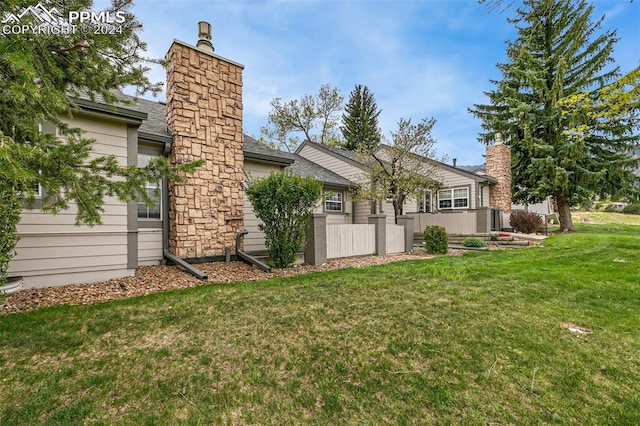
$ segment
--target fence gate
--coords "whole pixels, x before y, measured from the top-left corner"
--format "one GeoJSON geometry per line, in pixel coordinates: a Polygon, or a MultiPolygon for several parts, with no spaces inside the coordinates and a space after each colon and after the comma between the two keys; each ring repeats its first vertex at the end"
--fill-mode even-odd
{"type": "Polygon", "coordinates": [[[386,224],[386,250],[387,254],[399,253],[405,251],[405,233],[404,226],[395,225],[391,224],[386,224]]]}

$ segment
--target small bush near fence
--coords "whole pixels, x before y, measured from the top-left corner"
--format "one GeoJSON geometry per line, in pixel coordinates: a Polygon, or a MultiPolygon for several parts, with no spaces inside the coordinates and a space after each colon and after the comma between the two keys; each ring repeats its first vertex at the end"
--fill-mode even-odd
{"type": "Polygon", "coordinates": [[[246,190],[246,194],[254,209],[257,216],[262,222],[258,228],[265,233],[265,245],[274,267],[282,268],[290,266],[294,261],[295,253],[304,246],[305,231],[310,219],[311,211],[321,197],[322,186],[318,181],[310,177],[304,178],[294,175],[289,172],[272,172],[268,177],[254,179],[250,179],[246,190]]]}
{"type": "Polygon", "coordinates": [[[640,204],[629,204],[623,208],[622,212],[626,214],[629,214],[640,215],[640,204]]]}
{"type": "Polygon", "coordinates": [[[469,237],[464,239],[463,244],[464,247],[478,247],[476,248],[486,247],[486,243],[481,239],[476,237],[469,237]]]}
{"type": "Polygon", "coordinates": [[[448,250],[448,238],[445,227],[435,225],[433,226],[427,226],[424,231],[425,248],[428,254],[446,254],[448,250]]]}
{"type": "Polygon", "coordinates": [[[543,225],[542,218],[539,214],[532,212],[517,211],[510,214],[510,224],[513,229],[517,232],[524,233],[534,233],[543,225]]]}

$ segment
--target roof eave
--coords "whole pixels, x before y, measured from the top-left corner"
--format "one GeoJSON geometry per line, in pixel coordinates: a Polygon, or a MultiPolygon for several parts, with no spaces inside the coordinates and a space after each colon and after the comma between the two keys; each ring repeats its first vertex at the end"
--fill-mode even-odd
{"type": "Polygon", "coordinates": [[[265,154],[243,151],[244,158],[252,160],[259,162],[263,162],[271,164],[276,164],[282,166],[287,166],[293,163],[295,161],[292,159],[282,157],[278,157],[265,154]]]}
{"type": "Polygon", "coordinates": [[[83,112],[98,115],[107,116],[129,122],[133,124],[142,124],[142,122],[148,118],[148,114],[145,112],[121,107],[117,106],[94,102],[90,100],[75,98],[70,98],[83,112]]]}
{"type": "Polygon", "coordinates": [[[138,131],[138,138],[141,139],[149,141],[159,142],[164,143],[172,143],[173,139],[172,139],[171,135],[160,135],[152,133],[138,131]]]}

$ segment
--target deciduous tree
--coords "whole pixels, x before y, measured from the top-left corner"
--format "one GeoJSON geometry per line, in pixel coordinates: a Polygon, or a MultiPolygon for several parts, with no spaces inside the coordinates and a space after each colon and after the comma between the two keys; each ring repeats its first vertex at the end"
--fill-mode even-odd
{"type": "Polygon", "coordinates": [[[321,86],[316,95],[306,95],[299,99],[294,99],[286,102],[279,98],[274,98],[271,102],[271,112],[269,113],[267,125],[261,128],[261,132],[268,144],[274,148],[285,149],[291,152],[299,145],[301,135],[304,140],[308,140],[322,144],[338,144],[337,128],[339,121],[338,113],[342,108],[343,98],[338,89],[327,84],[321,86]]]}
{"type": "Polygon", "coordinates": [[[391,198],[396,218],[403,214],[403,205],[409,196],[414,195],[418,196],[427,190],[435,189],[440,173],[440,169],[435,159],[435,147],[436,141],[431,133],[436,121],[434,118],[426,119],[417,124],[412,124],[410,119],[400,119],[398,123],[398,129],[391,132],[391,144],[382,144],[376,148],[360,150],[359,158],[365,164],[368,171],[368,183],[360,185],[358,192],[359,198],[381,201],[391,198]]]}

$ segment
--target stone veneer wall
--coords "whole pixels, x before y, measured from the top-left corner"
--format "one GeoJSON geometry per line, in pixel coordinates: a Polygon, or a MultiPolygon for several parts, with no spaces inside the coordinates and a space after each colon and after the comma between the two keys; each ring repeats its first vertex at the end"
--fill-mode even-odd
{"type": "Polygon", "coordinates": [[[509,147],[497,141],[495,144],[487,147],[486,154],[486,173],[490,176],[494,177],[498,182],[490,186],[490,207],[499,208],[505,213],[511,213],[511,200],[512,196],[511,181],[511,152],[509,147]]]}
{"type": "Polygon", "coordinates": [[[192,175],[186,176],[186,183],[169,185],[169,249],[179,257],[189,259],[224,255],[224,247],[234,248],[236,234],[243,229],[243,197],[242,100],[242,66],[187,44],[175,41],[167,54],[167,124],[173,135],[173,143],[169,161],[175,164],[202,158],[206,163],[192,175]]]}

